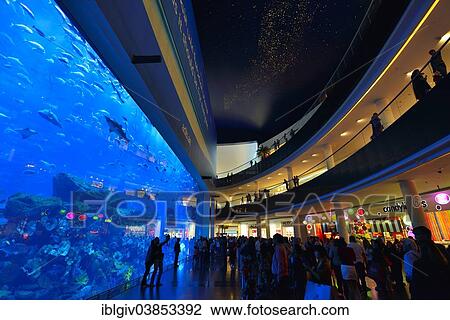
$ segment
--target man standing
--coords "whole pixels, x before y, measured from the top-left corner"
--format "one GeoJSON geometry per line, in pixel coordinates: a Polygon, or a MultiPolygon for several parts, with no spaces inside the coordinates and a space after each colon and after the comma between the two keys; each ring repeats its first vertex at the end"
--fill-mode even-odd
{"type": "Polygon", "coordinates": [[[181,250],[180,245],[180,238],[176,238],[176,241],[174,247],[174,256],[175,254],[174,261],[174,267],[177,267],[178,265],[179,254],[181,250]]]}
{"type": "Polygon", "coordinates": [[[272,273],[276,282],[276,293],[278,299],[287,299],[289,296],[289,282],[288,261],[288,257],[287,250],[283,242],[283,237],[278,233],[273,236],[274,244],[274,252],[272,262],[272,273]]]}
{"type": "Polygon", "coordinates": [[[357,243],[355,236],[350,236],[349,238],[350,242],[347,246],[354,250],[355,256],[355,265],[356,271],[359,279],[359,283],[360,290],[364,296],[366,295],[367,291],[367,285],[365,279],[366,272],[365,267],[367,263],[367,258],[366,260],[365,252],[361,245],[357,243]]]}
{"type": "Polygon", "coordinates": [[[152,241],[147,253],[146,260],[146,269],[143,278],[141,282],[141,286],[145,286],[146,284],[147,277],[149,273],[150,268],[153,264],[154,267],[150,283],[150,287],[154,287],[154,281],[158,272],[158,276],[156,286],[161,286],[161,280],[163,269],[163,261],[164,255],[162,251],[162,247],[170,240],[170,236],[166,234],[165,241],[161,242],[160,241],[158,236],[152,241]]]}

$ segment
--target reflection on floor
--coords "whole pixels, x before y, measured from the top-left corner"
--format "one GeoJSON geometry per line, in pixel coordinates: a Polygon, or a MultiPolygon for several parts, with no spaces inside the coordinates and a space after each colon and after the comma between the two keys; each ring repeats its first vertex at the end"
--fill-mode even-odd
{"type": "MultiPolygon", "coordinates": [[[[153,288],[141,288],[138,286],[132,288],[114,297],[114,299],[123,300],[204,300],[216,300],[220,299],[227,300],[241,299],[241,294],[238,271],[233,271],[226,265],[222,262],[217,262],[212,264],[211,268],[205,267],[195,267],[191,261],[179,264],[177,269],[170,268],[163,273],[162,280],[162,286],[153,288]]],[[[367,276],[366,281],[370,290],[367,294],[367,299],[375,300],[382,299],[399,299],[397,300],[409,299],[408,290],[407,286],[402,286],[398,288],[393,288],[392,296],[386,297],[379,295],[375,289],[375,282],[367,276]]]]}
{"type": "Polygon", "coordinates": [[[222,299],[227,300],[240,299],[240,289],[238,271],[232,271],[223,264],[216,263],[210,268],[194,268],[192,261],[180,264],[175,270],[171,268],[164,272],[162,278],[162,286],[157,288],[151,288],[147,287],[142,289],[138,286],[131,289],[113,298],[127,300],[135,299],[154,300],[170,300],[172,299],[183,300],[222,299]]]}

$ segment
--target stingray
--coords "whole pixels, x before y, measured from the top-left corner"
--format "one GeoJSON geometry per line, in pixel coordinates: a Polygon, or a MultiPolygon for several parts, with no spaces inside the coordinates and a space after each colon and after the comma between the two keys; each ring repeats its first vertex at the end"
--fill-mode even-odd
{"type": "Polygon", "coordinates": [[[15,129],[14,131],[20,134],[22,138],[22,139],[26,139],[33,135],[38,134],[38,132],[32,129],[28,128],[25,128],[21,129],[15,129]]]}

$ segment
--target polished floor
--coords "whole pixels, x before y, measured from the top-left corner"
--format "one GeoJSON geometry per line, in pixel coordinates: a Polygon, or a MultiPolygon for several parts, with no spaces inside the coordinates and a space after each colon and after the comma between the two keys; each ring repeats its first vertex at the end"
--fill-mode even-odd
{"type": "MultiPolygon", "coordinates": [[[[226,265],[222,262],[211,263],[211,267],[199,267],[194,265],[191,261],[181,263],[177,268],[170,267],[163,273],[162,280],[162,286],[153,288],[136,286],[120,294],[116,295],[113,299],[120,300],[232,300],[241,298],[240,279],[238,271],[230,269],[229,264],[226,265]]],[[[367,294],[366,299],[372,300],[385,299],[409,299],[407,286],[394,289],[390,297],[380,297],[375,289],[375,282],[369,278],[365,279],[370,290],[367,294]]]]}
{"type": "Polygon", "coordinates": [[[174,299],[181,300],[213,300],[222,299],[227,300],[240,299],[240,289],[238,271],[232,271],[223,264],[216,263],[210,268],[202,268],[194,266],[192,262],[188,261],[180,264],[177,269],[171,267],[163,273],[162,280],[162,286],[153,288],[136,286],[114,297],[114,299],[119,299],[128,300],[132,299],[155,300],[170,300],[174,299]]]}

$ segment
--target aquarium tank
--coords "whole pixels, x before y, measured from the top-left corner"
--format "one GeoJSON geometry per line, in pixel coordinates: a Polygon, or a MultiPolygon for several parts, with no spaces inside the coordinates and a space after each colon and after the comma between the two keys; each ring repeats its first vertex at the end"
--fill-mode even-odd
{"type": "MultiPolygon", "coordinates": [[[[158,204],[158,199],[170,199],[163,193],[176,192],[186,195],[199,189],[195,181],[146,116],[68,18],[53,0],[0,0],[0,7],[0,157],[0,275],[0,299],[83,299],[136,278],[143,274],[145,255],[151,239],[168,231],[163,213],[169,208],[158,204]],[[148,212],[142,215],[143,206],[148,212]]],[[[168,205],[172,216],[184,216],[185,225],[174,225],[178,236],[183,237],[181,258],[188,253],[191,225],[188,218],[191,207],[179,202],[168,205]]],[[[166,263],[172,261],[171,248],[167,246],[166,263]]]]}

